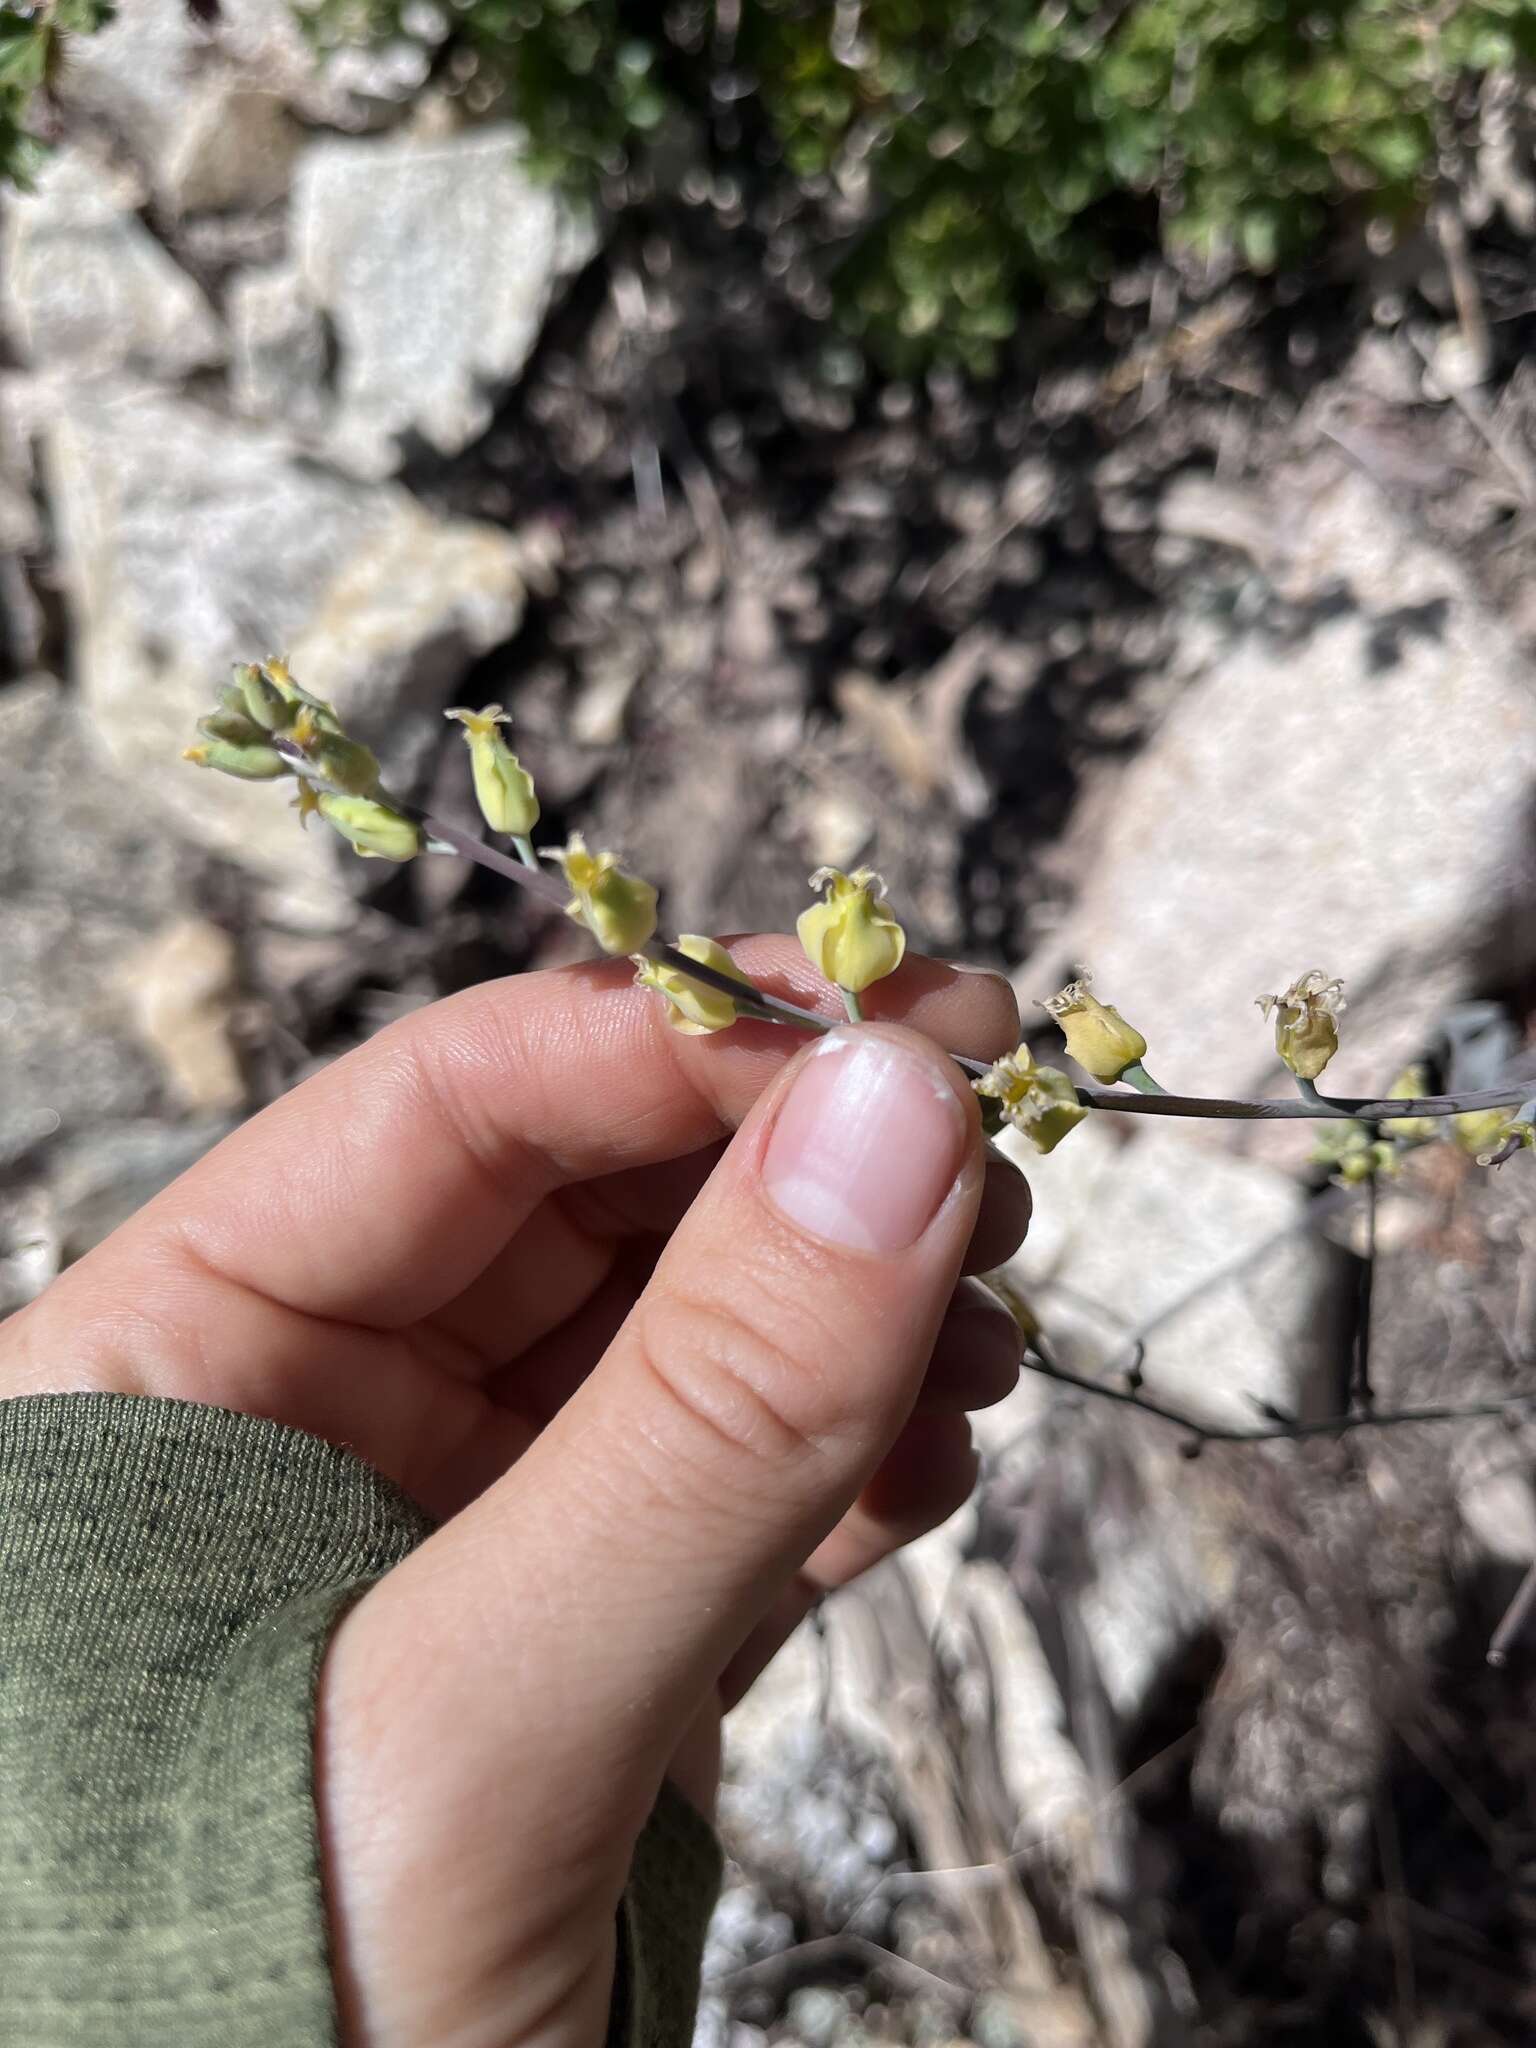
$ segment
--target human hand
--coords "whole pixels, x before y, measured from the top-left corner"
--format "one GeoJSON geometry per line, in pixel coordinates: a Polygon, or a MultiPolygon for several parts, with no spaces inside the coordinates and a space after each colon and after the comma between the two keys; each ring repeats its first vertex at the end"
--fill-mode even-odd
{"type": "MultiPolygon", "coordinates": [[[[1028,1220],[1024,1181],[982,1151],[975,1097],[936,1044],[991,1059],[1017,1043],[1017,1010],[1003,981],[912,958],[869,993],[875,1022],[801,1048],[783,1029],[743,1022],[719,1038],[680,1037],[621,962],[535,974],[477,988],[403,1020],[254,1119],[0,1330],[0,1395],[97,1390],[181,1397],[268,1416],[355,1449],[441,1519],[443,1527],[350,1610],[329,1645],[318,1704],[318,1799],[344,2036],[358,2048],[593,2048],[604,2036],[613,1974],[615,1913],[636,1841],[665,1775],[707,1813],[713,1796],[720,1717],[812,1601],[947,1515],[969,1492],[975,1467],[965,1415],[1013,1386],[1019,1349],[1009,1317],[958,1278],[1006,1258],[1028,1220]]],[[[834,1000],[788,940],[743,940],[735,957],[759,984],[809,1004],[834,1000]]]]}

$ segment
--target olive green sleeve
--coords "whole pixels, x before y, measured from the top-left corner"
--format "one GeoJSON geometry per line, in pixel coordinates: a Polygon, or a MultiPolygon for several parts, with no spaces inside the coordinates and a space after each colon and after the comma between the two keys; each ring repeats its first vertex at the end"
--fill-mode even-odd
{"type": "MultiPolygon", "coordinates": [[[[317,1673],[329,1634],[349,1604],[428,1535],[433,1525],[398,1489],[354,1455],[294,1429],[218,1408],[147,1397],[77,1394],[0,1400],[0,2040],[33,2048],[330,2047],[336,2039],[313,1793],[313,1721],[317,1673]]],[[[718,1850],[704,1821],[668,1792],[645,1831],[621,1917],[621,1968],[610,2038],[615,2048],[687,2048],[703,1930],[719,1874],[718,1850]]]]}

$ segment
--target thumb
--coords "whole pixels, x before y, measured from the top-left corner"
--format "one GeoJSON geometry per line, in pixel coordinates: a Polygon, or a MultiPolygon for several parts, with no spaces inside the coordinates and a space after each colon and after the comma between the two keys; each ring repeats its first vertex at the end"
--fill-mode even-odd
{"type": "Polygon", "coordinates": [[[399,1751],[397,1775],[383,1762],[392,1803],[413,1796],[411,1759],[432,1758],[433,1792],[419,1826],[413,1817],[412,1939],[423,1940],[423,1904],[463,1934],[469,1901],[420,1882],[425,1869],[465,1870],[495,1901],[500,1926],[529,1869],[547,1894],[550,1868],[611,1861],[618,1885],[669,1758],[738,1647],[861,1492],[908,1419],[975,1220],[984,1170],[976,1101],[953,1062],[919,1034],[884,1024],[836,1030],[795,1059],[759,1100],[666,1249],[651,1281],[598,1367],[509,1474],[386,1577],[347,1618],[332,1648],[331,1679],[367,1702],[368,1742],[399,1751]]]}

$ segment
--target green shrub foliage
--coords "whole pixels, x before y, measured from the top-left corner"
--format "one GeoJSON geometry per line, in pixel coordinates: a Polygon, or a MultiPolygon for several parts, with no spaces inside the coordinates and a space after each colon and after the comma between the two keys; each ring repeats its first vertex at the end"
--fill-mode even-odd
{"type": "MultiPolygon", "coordinates": [[[[986,369],[1024,306],[1043,295],[1072,306],[1092,296],[1120,254],[1155,236],[1168,249],[1229,256],[1260,272],[1303,253],[1336,205],[1398,221],[1423,208],[1461,84],[1536,58],[1536,0],[1180,0],[741,0],[735,32],[721,36],[722,10],[696,0],[669,12],[610,0],[460,0],[444,12],[438,72],[529,124],[541,160],[560,177],[584,179],[650,151],[670,120],[718,142],[720,104],[751,107],[736,130],[737,172],[748,183],[774,173],[863,201],[835,287],[841,320],[902,368],[939,355],[986,369]]],[[[418,16],[407,0],[306,0],[320,40],[400,36],[418,16]]]]}
{"type": "MultiPolygon", "coordinates": [[[[1481,76],[1536,60],[1536,0],[1109,0],[676,0],[669,8],[628,0],[294,0],[317,45],[416,43],[425,73],[477,113],[512,115],[529,129],[537,163],[548,175],[590,188],[630,168],[670,178],[689,166],[727,173],[752,195],[787,179],[795,202],[824,207],[844,238],[830,246],[839,319],[898,368],[944,357],[984,370],[1026,306],[1045,298],[1070,307],[1090,300],[1119,258],[1150,245],[1232,259],[1261,272],[1304,253],[1334,209],[1400,221],[1421,211],[1452,135],[1457,97],[1481,76]]],[[[57,0],[0,41],[0,149],[16,168],[22,104],[50,61],[37,44],[105,17],[100,0],[57,0]]]]}
{"type": "Polygon", "coordinates": [[[41,119],[65,58],[70,37],[104,27],[116,11],[110,0],[40,0],[34,5],[0,5],[0,181],[7,179],[24,189],[31,188],[46,151],[38,136],[41,119]]]}

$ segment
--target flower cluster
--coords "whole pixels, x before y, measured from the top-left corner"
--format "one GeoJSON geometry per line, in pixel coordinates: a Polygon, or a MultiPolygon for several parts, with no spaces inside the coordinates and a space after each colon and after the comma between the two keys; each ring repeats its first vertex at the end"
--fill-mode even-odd
{"type": "Polygon", "coordinates": [[[182,756],[195,764],[246,780],[297,779],[296,804],[302,825],[317,813],[363,856],[400,862],[413,858],[424,846],[422,829],[382,793],[379,764],[373,753],[346,733],[332,706],[295,683],[283,658],[271,657],[264,664],[236,664],[232,682],[220,689],[218,706],[198,722],[199,739],[182,756]]]}
{"type": "MultiPolygon", "coordinates": [[[[508,715],[499,704],[447,711],[463,730],[477,804],[488,828],[513,842],[517,863],[419,812],[386,790],[376,754],[346,731],[333,706],[300,686],[281,657],[258,664],[238,664],[184,756],[195,764],[248,781],[294,781],[301,825],[317,814],[363,856],[403,862],[424,851],[463,852],[560,899],[537,865],[542,858],[558,866],[569,894],[564,907],[608,955],[632,958],[638,984],[661,998],[667,1023],[682,1034],[705,1035],[728,1029],[745,1013],[827,1029],[825,1013],[799,1009],[757,989],[716,939],[687,933],[671,944],[657,940],[658,891],[607,850],[594,850],[575,832],[561,849],[536,849],[531,838],[542,814],[534,780],[507,743],[508,715]]],[[[1421,1113],[1353,1119],[1318,1095],[1314,1084],[1338,1049],[1343,984],[1316,967],[1257,1003],[1274,1024],[1276,1050],[1316,1114],[1330,1115],[1313,1156],[1346,1185],[1398,1172],[1404,1154],[1448,1128],[1442,1119],[1421,1113]]],[[[901,967],[907,939],[875,870],[822,867],[809,880],[819,898],[797,918],[797,934],[810,964],[840,993],[851,1020],[862,1020],[864,994],[901,967]]],[[[1066,1071],[1040,1062],[1026,1042],[982,1072],[969,1061],[987,1130],[1014,1127],[1042,1154],[1052,1151],[1104,1098],[1079,1089],[1066,1071]]],[[[1148,1040],[1118,1009],[1093,995],[1089,972],[1083,971],[1040,1005],[1062,1034],[1067,1055],[1100,1087],[1125,1082],[1117,1101],[1165,1093],[1144,1067],[1148,1040]]],[[[1536,1102],[1516,1111],[1504,1106],[1455,1114],[1449,1132],[1479,1163],[1499,1162],[1521,1147],[1536,1147],[1536,1102]]],[[[1415,1066],[1398,1077],[1389,1097],[1411,1106],[1429,1091],[1428,1073],[1415,1066]]]]}

